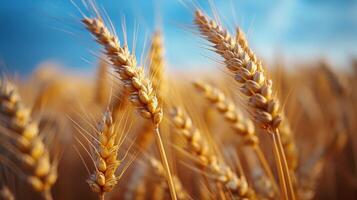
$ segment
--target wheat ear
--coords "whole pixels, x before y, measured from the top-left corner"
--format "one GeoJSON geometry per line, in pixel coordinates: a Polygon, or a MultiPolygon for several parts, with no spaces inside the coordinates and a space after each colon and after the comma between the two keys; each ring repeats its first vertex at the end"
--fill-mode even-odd
{"type": "Polygon", "coordinates": [[[108,29],[104,24],[101,19],[93,18],[94,19],[84,18],[82,21],[86,27],[95,37],[98,43],[100,43],[105,49],[105,53],[111,61],[116,72],[130,94],[129,99],[138,109],[142,117],[152,120],[154,127],[154,132],[157,142],[158,148],[160,152],[161,159],[165,168],[172,198],[176,200],[176,195],[168,162],[159,130],[159,125],[162,119],[163,115],[162,109],[159,104],[155,93],[152,87],[151,81],[145,77],[142,68],[137,67],[137,62],[135,56],[131,54],[126,44],[122,48],[118,40],[108,29]]]}
{"type": "Polygon", "coordinates": [[[201,81],[195,81],[193,84],[198,91],[203,92],[207,100],[214,105],[214,106],[224,117],[232,126],[236,133],[243,138],[244,145],[251,147],[255,152],[266,174],[269,178],[273,185],[277,188],[273,174],[265,157],[259,145],[259,139],[256,134],[253,122],[249,118],[245,117],[239,109],[235,105],[231,100],[226,97],[226,95],[217,88],[212,87],[212,86],[201,81]]]}
{"type": "Polygon", "coordinates": [[[119,177],[115,174],[122,161],[118,159],[118,152],[120,144],[121,143],[118,131],[114,125],[111,113],[112,112],[106,111],[103,116],[101,121],[98,126],[95,134],[96,142],[94,143],[95,149],[90,152],[94,152],[92,156],[95,161],[95,169],[87,181],[87,182],[92,190],[93,191],[99,194],[100,199],[104,199],[105,193],[112,191],[118,181],[119,177]]]}
{"type": "Polygon", "coordinates": [[[239,178],[231,169],[231,168],[224,163],[219,161],[217,157],[210,150],[209,146],[207,142],[202,136],[198,129],[194,127],[190,118],[179,108],[174,108],[171,113],[172,120],[175,127],[178,133],[184,137],[188,144],[190,151],[194,156],[198,158],[199,164],[211,173],[217,182],[222,184],[225,188],[237,197],[241,198],[252,199],[256,199],[255,191],[249,187],[247,181],[243,178],[239,178]]]}
{"type": "MultiPolygon", "coordinates": [[[[156,31],[153,35],[151,39],[151,44],[149,54],[149,76],[151,77],[153,89],[157,92],[158,102],[163,105],[163,95],[165,94],[165,90],[164,73],[165,67],[163,55],[163,42],[162,35],[160,31],[156,31]]],[[[149,147],[152,142],[152,127],[150,124],[144,123],[141,128],[139,135],[137,139],[138,143],[138,147],[143,151],[144,151],[149,147]]]]}
{"type": "Polygon", "coordinates": [[[24,173],[26,177],[26,181],[31,185],[34,190],[42,194],[45,199],[50,200],[52,197],[50,192],[51,188],[55,183],[57,179],[57,165],[50,162],[50,153],[43,141],[43,137],[39,133],[39,128],[37,123],[31,119],[30,112],[23,104],[15,86],[9,82],[0,79],[0,108],[1,122],[10,132],[17,133],[10,136],[14,140],[13,144],[18,153],[13,152],[17,158],[21,161],[20,168],[24,173]]]}
{"type": "Polygon", "coordinates": [[[224,58],[224,62],[228,70],[233,74],[236,81],[243,85],[240,89],[241,92],[248,97],[248,104],[252,109],[252,114],[256,123],[261,127],[267,130],[271,135],[274,143],[275,155],[278,166],[280,185],[283,193],[286,199],[289,199],[287,186],[289,189],[291,198],[295,200],[295,196],[284,152],[282,146],[278,128],[282,120],[279,103],[272,93],[272,81],[266,77],[264,69],[261,65],[257,65],[237,42],[236,39],[231,37],[227,30],[223,30],[215,21],[208,19],[199,9],[195,13],[195,22],[199,29],[201,34],[210,42],[212,43],[216,53],[220,55],[224,58]],[[288,184],[286,185],[285,180],[288,184]]]}
{"type": "Polygon", "coordinates": [[[237,27],[236,30],[236,38],[235,38],[237,43],[241,46],[242,50],[245,51],[248,56],[249,56],[250,60],[256,64],[258,68],[262,68],[262,62],[260,61],[252,50],[253,49],[250,49],[248,42],[244,33],[240,27],[237,27]]]}
{"type": "MultiPolygon", "coordinates": [[[[286,157],[288,166],[292,176],[293,175],[294,175],[298,162],[298,155],[297,148],[288,122],[282,115],[283,121],[279,127],[279,130],[285,155],[286,157]]],[[[257,57],[254,53],[249,47],[248,42],[244,33],[240,27],[237,27],[236,32],[236,41],[246,53],[252,61],[256,64],[258,68],[262,68],[262,63],[257,57]]]]}
{"type": "Polygon", "coordinates": [[[165,72],[164,52],[163,41],[163,37],[160,31],[156,31],[153,35],[151,40],[151,44],[149,54],[150,63],[149,68],[149,74],[151,78],[153,87],[156,92],[160,103],[163,103],[163,95],[165,95],[165,89],[166,91],[165,85],[166,85],[164,80],[165,76],[164,74],[165,72]]]}

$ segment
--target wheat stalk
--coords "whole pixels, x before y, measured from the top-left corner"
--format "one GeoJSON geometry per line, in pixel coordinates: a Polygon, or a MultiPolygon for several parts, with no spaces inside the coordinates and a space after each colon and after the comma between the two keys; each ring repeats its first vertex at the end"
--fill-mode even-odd
{"type": "Polygon", "coordinates": [[[94,35],[97,40],[105,49],[106,54],[112,63],[114,68],[120,79],[130,94],[129,100],[137,107],[142,117],[147,119],[151,119],[154,126],[154,132],[157,142],[158,148],[160,152],[161,159],[164,164],[171,193],[172,199],[177,199],[168,162],[165,151],[159,131],[159,125],[162,119],[163,115],[162,109],[159,104],[155,93],[152,87],[151,81],[145,77],[142,68],[137,67],[137,62],[135,56],[131,54],[127,46],[127,45],[120,46],[118,39],[113,35],[110,32],[104,24],[101,19],[95,18],[91,19],[86,17],[82,21],[90,32],[94,35]]]}
{"type": "Polygon", "coordinates": [[[194,127],[190,118],[179,108],[174,108],[171,113],[172,120],[175,127],[178,133],[184,137],[188,144],[191,153],[195,155],[198,159],[200,165],[211,172],[217,182],[222,184],[226,189],[239,198],[252,199],[256,199],[255,191],[249,187],[247,182],[246,182],[245,178],[239,178],[231,169],[231,168],[224,163],[219,161],[219,159],[211,152],[207,142],[204,139],[198,129],[194,127]]]}
{"type": "Polygon", "coordinates": [[[232,38],[228,32],[220,27],[215,21],[208,19],[199,9],[195,13],[195,22],[201,33],[208,41],[212,43],[216,53],[220,55],[224,58],[224,62],[227,68],[233,75],[236,81],[242,85],[240,89],[241,92],[248,97],[248,104],[252,109],[252,114],[256,123],[261,127],[267,130],[271,135],[274,142],[275,156],[277,164],[281,189],[286,199],[290,196],[293,200],[295,197],[289,172],[282,146],[278,128],[282,120],[279,103],[276,98],[273,97],[272,86],[273,82],[266,77],[263,66],[261,65],[257,65],[237,42],[235,38],[232,38]],[[288,192],[287,185],[289,189],[289,195],[288,192]]]}
{"type": "MultiPolygon", "coordinates": [[[[178,199],[180,200],[189,199],[189,195],[188,194],[183,187],[183,186],[180,180],[177,176],[173,176],[173,180],[175,184],[175,188],[177,196],[178,199]]],[[[161,179],[165,179],[165,172],[164,168],[160,162],[156,159],[152,157],[149,160],[149,161],[155,172],[157,176],[161,177],[161,179]]]]}
{"type": "Polygon", "coordinates": [[[135,189],[135,198],[133,199],[138,200],[145,200],[146,198],[145,194],[146,195],[147,194],[145,183],[146,183],[145,180],[142,180],[139,184],[135,189]]]}
{"type": "Polygon", "coordinates": [[[39,133],[39,128],[37,123],[31,119],[30,112],[22,103],[20,96],[17,91],[15,86],[9,82],[2,80],[0,82],[0,106],[1,124],[8,129],[10,133],[14,133],[9,137],[14,140],[12,144],[16,150],[16,152],[12,152],[17,159],[21,162],[19,167],[25,175],[27,181],[32,187],[36,191],[42,194],[44,198],[50,200],[52,197],[50,192],[51,188],[55,183],[57,179],[57,165],[53,162],[50,161],[50,153],[43,141],[43,137],[39,133]]]}

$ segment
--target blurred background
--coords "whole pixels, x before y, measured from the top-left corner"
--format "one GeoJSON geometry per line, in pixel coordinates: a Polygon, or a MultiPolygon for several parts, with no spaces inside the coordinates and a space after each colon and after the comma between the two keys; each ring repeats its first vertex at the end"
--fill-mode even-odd
{"type": "MultiPolygon", "coordinates": [[[[157,79],[170,86],[165,93],[165,118],[173,105],[183,104],[208,136],[212,133],[212,145],[217,144],[229,163],[237,169],[231,155],[232,148],[240,149],[243,140],[234,136],[235,132],[230,129],[218,113],[212,112],[211,107],[190,84],[193,79],[201,78],[221,89],[248,115],[249,111],[243,98],[237,92],[237,88],[230,75],[216,64],[223,60],[208,50],[208,42],[202,39],[193,23],[193,5],[197,5],[210,16],[219,15],[219,21],[233,33],[238,25],[246,34],[251,47],[268,67],[267,74],[273,79],[277,94],[291,127],[286,128],[284,147],[297,162],[296,174],[300,199],[357,199],[357,105],[357,0],[288,0],[284,1],[252,0],[96,0],[98,8],[111,19],[121,42],[125,37],[123,32],[127,33],[128,42],[139,61],[146,57],[153,32],[159,27],[164,33],[165,64],[165,68],[179,73],[165,74],[157,79]],[[214,69],[220,72],[212,73],[214,69]]],[[[119,114],[128,115],[128,121],[134,121],[129,139],[148,133],[152,136],[146,120],[138,120],[135,112],[126,104],[128,95],[123,84],[118,83],[106,61],[97,57],[103,49],[96,43],[81,23],[81,12],[93,18],[93,13],[88,13],[81,0],[38,0],[12,1],[0,0],[0,72],[11,78],[18,87],[24,103],[31,108],[33,119],[41,119],[41,133],[47,134],[47,125],[51,128],[47,137],[57,136],[54,140],[56,145],[48,144],[55,157],[59,159],[59,179],[52,190],[56,199],[97,199],[96,194],[89,191],[85,166],[76,154],[87,155],[83,149],[79,154],[73,147],[80,143],[73,138],[81,136],[76,123],[91,131],[89,121],[96,125],[103,111],[113,104],[119,114]],[[56,155],[63,150],[63,156],[56,155]]],[[[182,141],[172,136],[174,132],[169,120],[164,119],[163,133],[173,165],[188,192],[197,200],[206,191],[201,189],[202,176],[180,162],[195,163],[172,147],[177,144],[183,149],[182,141]]],[[[139,186],[127,184],[138,174],[144,176],[141,186],[150,188],[145,191],[146,199],[155,199],[153,191],[156,187],[165,188],[148,164],[141,165],[147,158],[141,155],[125,174],[112,196],[122,200],[124,195],[132,195],[139,186]]],[[[255,172],[259,167],[249,167],[251,153],[243,157],[244,166],[249,182],[257,188],[265,187],[255,172]]],[[[37,199],[30,187],[25,189],[22,181],[9,177],[15,187],[10,188],[21,199],[37,199]]],[[[258,130],[261,145],[270,165],[275,166],[270,142],[267,135],[258,130]]],[[[150,154],[158,158],[149,138],[146,148],[150,154]]],[[[3,124],[0,107],[0,129],[3,124]]],[[[214,187],[208,186],[214,193],[219,194],[214,187]]],[[[148,139],[142,137],[137,143],[148,139]]],[[[158,72],[152,70],[150,76],[158,72]]]]}
{"type": "MultiPolygon", "coordinates": [[[[339,68],[346,68],[351,58],[357,54],[357,0],[317,0],[313,1],[305,0],[273,1],[259,0],[217,0],[212,3],[222,17],[221,21],[232,29],[237,25],[241,26],[248,36],[249,41],[258,54],[269,61],[279,54],[289,61],[313,60],[317,58],[327,58],[335,67],[338,63],[339,68]]],[[[57,1],[49,0],[29,0],[27,1],[0,1],[0,55],[1,67],[6,67],[7,71],[15,72],[21,74],[27,74],[42,62],[50,60],[75,69],[91,68],[90,62],[96,59],[91,53],[98,46],[91,42],[87,42],[89,37],[80,24],[80,14],[70,0],[57,1]]],[[[184,6],[191,1],[171,0],[97,0],[98,5],[106,10],[120,34],[122,21],[126,23],[129,42],[134,34],[134,30],[138,31],[137,56],[141,55],[146,43],[155,27],[160,26],[164,29],[168,62],[173,68],[196,67],[202,66],[202,63],[213,64],[202,53],[203,44],[197,39],[192,26],[192,12],[184,6]]],[[[196,0],[197,4],[207,11],[210,11],[209,0],[196,0]]],[[[82,4],[78,0],[76,4],[82,4]]]]}

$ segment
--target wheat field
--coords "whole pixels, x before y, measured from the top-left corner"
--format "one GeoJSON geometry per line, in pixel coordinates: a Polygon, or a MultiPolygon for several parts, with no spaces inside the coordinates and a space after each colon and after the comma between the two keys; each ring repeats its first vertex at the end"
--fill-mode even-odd
{"type": "Polygon", "coordinates": [[[207,69],[203,66],[197,70],[169,70],[171,66],[166,62],[165,51],[167,42],[162,27],[156,28],[147,40],[147,51],[140,55],[128,45],[125,34],[112,24],[108,15],[93,1],[83,1],[82,4],[72,3],[78,10],[78,22],[82,28],[81,37],[88,38],[87,42],[98,46],[99,51],[94,52],[96,71],[94,75],[82,75],[47,63],[25,76],[18,76],[3,70],[0,82],[0,199],[8,200],[21,199],[126,199],[163,199],[240,199],[244,200],[273,199],[293,200],[332,199],[357,199],[357,136],[353,135],[357,129],[357,60],[351,59],[347,70],[332,65],[328,60],[317,58],[291,70],[277,55],[273,67],[263,60],[249,44],[247,33],[238,25],[233,32],[219,20],[218,12],[213,15],[196,5],[187,6],[192,16],[191,23],[185,28],[201,41],[202,54],[211,53],[215,58],[204,58],[214,63],[216,69],[207,69]]]}

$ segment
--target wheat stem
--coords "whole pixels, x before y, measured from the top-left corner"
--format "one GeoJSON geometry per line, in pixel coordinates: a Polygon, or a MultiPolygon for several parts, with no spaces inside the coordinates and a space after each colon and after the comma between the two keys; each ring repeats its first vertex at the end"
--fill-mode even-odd
{"type": "Polygon", "coordinates": [[[154,129],[154,133],[156,138],[157,144],[160,154],[161,160],[165,169],[166,173],[166,176],[168,183],[171,195],[171,197],[173,200],[177,200],[177,198],[174,184],[172,176],[170,170],[167,157],[165,151],[161,136],[159,131],[159,127],[155,125],[154,129]]]}
{"type": "Polygon", "coordinates": [[[105,192],[101,192],[99,195],[99,200],[105,200],[105,192]]]}
{"type": "Polygon", "coordinates": [[[288,195],[285,181],[284,172],[281,161],[279,150],[278,143],[275,132],[272,132],[271,134],[272,136],[274,148],[274,152],[278,174],[280,184],[281,192],[282,192],[284,197],[283,199],[288,200],[288,195]]]}
{"type": "Polygon", "coordinates": [[[53,200],[53,198],[51,193],[48,189],[46,192],[45,190],[42,194],[42,195],[44,199],[45,200],[53,200]]]}
{"type": "Polygon", "coordinates": [[[282,160],[282,167],[285,171],[287,181],[290,193],[291,199],[294,200],[295,200],[295,196],[293,187],[290,175],[289,176],[289,171],[287,162],[284,151],[281,140],[280,136],[279,131],[280,130],[276,129],[273,134],[276,135],[276,139],[278,147],[278,149],[280,153],[282,160]]]}

